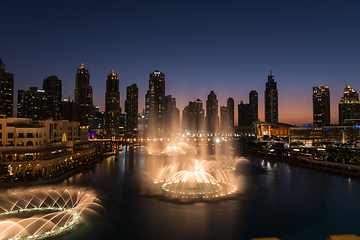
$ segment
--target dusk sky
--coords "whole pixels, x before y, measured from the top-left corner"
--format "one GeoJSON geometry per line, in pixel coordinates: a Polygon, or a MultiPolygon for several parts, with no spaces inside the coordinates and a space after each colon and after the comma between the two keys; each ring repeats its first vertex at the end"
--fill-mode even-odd
{"type": "Polygon", "coordinates": [[[279,94],[279,122],[301,125],[305,123],[312,123],[312,86],[329,86],[331,98],[331,123],[338,123],[338,104],[347,84],[360,92],[360,1],[225,1],[119,1],[115,4],[104,1],[2,1],[0,11],[0,55],[7,71],[14,74],[15,82],[14,108],[17,103],[17,89],[27,90],[32,86],[42,87],[43,79],[55,74],[62,81],[64,97],[74,98],[76,68],[84,63],[90,74],[90,82],[94,91],[94,104],[104,111],[105,90],[107,75],[112,70],[119,74],[121,102],[123,112],[127,86],[136,83],[139,88],[139,111],[144,107],[144,96],[148,87],[149,73],[158,70],[165,73],[166,94],[175,97],[180,111],[190,102],[200,98],[205,106],[207,96],[213,89],[219,100],[219,106],[225,105],[228,97],[234,98],[237,124],[237,105],[242,100],[248,103],[248,93],[252,90],[259,92],[259,118],[264,121],[264,92],[268,74],[271,68],[278,86],[279,94]]]}

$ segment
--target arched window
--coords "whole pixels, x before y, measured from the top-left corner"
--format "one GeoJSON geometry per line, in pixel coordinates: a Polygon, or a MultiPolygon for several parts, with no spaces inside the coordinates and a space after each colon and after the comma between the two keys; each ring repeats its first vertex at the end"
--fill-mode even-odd
{"type": "Polygon", "coordinates": [[[28,141],[26,144],[26,146],[33,146],[33,142],[32,141],[28,141]]]}
{"type": "Polygon", "coordinates": [[[18,146],[24,146],[24,144],[21,140],[17,145],[18,146]]]}

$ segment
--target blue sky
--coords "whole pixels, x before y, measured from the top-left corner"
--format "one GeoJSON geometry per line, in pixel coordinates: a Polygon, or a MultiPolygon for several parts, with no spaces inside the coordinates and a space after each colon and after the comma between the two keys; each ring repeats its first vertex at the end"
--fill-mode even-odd
{"type": "Polygon", "coordinates": [[[113,70],[119,75],[120,83],[121,106],[124,107],[126,87],[134,83],[139,86],[139,109],[144,107],[144,96],[148,87],[149,73],[155,70],[164,71],[166,78],[166,95],[170,94],[177,99],[177,105],[181,111],[188,102],[200,98],[204,103],[210,91],[214,90],[218,97],[220,105],[225,105],[228,97],[234,98],[236,106],[242,100],[248,103],[248,94],[252,89],[259,92],[259,118],[264,121],[264,88],[271,68],[279,89],[279,121],[299,125],[312,122],[312,86],[327,85],[331,93],[331,123],[338,123],[337,105],[347,84],[360,92],[360,13],[360,1],[349,1],[129,1],[120,1],[114,4],[106,1],[7,1],[3,3],[0,12],[1,25],[0,56],[6,65],[6,70],[15,74],[15,89],[28,89],[32,86],[42,87],[43,79],[51,75],[56,75],[62,80],[64,97],[73,96],[76,70],[83,62],[89,70],[90,82],[94,89],[94,104],[104,109],[106,75],[113,70]]]}

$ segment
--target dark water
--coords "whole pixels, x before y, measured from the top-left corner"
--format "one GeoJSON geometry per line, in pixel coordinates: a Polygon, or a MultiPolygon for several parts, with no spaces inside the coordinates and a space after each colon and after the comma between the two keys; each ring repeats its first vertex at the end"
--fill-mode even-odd
{"type": "Polygon", "coordinates": [[[89,187],[96,190],[105,207],[106,211],[100,219],[92,220],[83,227],[61,239],[195,239],[249,239],[259,237],[277,237],[283,240],[302,239],[326,239],[328,235],[341,234],[355,234],[360,235],[360,183],[359,179],[330,173],[302,168],[283,163],[278,163],[254,157],[247,157],[252,167],[245,171],[241,171],[238,177],[239,195],[234,199],[217,202],[199,202],[191,204],[182,204],[162,201],[154,197],[145,196],[140,194],[144,187],[140,179],[144,172],[156,167],[153,161],[157,161],[163,164],[170,160],[165,157],[154,157],[146,155],[144,146],[133,149],[126,149],[119,155],[119,159],[115,161],[114,157],[106,159],[90,170],[77,174],[58,185],[89,187]]]}

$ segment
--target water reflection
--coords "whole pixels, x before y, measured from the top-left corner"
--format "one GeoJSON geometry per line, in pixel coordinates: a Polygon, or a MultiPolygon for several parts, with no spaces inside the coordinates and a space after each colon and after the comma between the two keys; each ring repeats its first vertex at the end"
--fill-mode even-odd
{"type": "MultiPolygon", "coordinates": [[[[214,203],[208,203],[180,204],[161,201],[146,194],[145,190],[150,188],[145,180],[151,176],[144,176],[143,172],[151,172],[157,175],[159,166],[165,166],[170,163],[180,163],[182,159],[178,156],[150,156],[144,147],[125,147],[118,154],[118,160],[111,158],[106,159],[98,164],[95,168],[77,174],[62,183],[62,185],[69,185],[90,186],[98,192],[98,196],[103,202],[108,212],[100,221],[92,222],[77,232],[62,239],[102,239],[111,238],[134,239],[247,239],[259,237],[270,237],[275,236],[281,239],[326,239],[328,235],[339,233],[351,233],[360,235],[360,231],[356,224],[339,225],[331,224],[331,229],[325,226],[332,221],[356,222],[358,210],[358,202],[360,191],[359,179],[293,166],[283,163],[248,156],[251,165],[237,170],[237,186],[241,193],[236,198],[214,203]],[[342,205],[340,213],[336,205],[342,205]],[[349,209],[355,210],[350,213],[349,209]]],[[[197,145],[197,157],[202,158],[209,153],[219,153],[211,156],[214,160],[223,155],[234,157],[238,156],[237,147],[225,142],[217,145],[203,142],[197,145]]]]}

